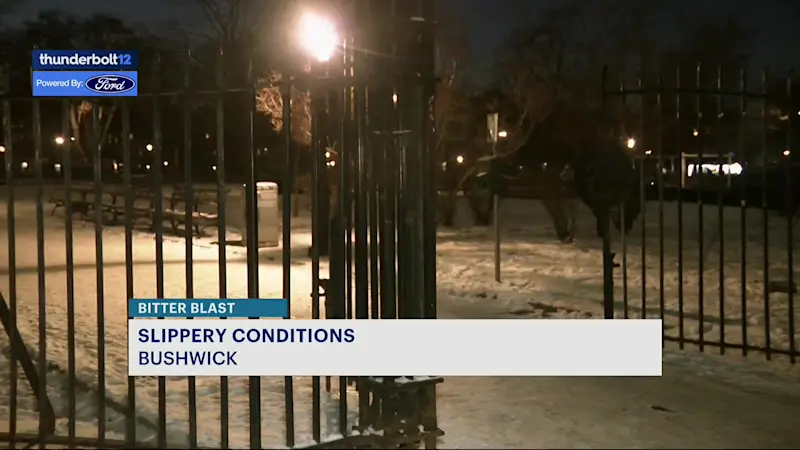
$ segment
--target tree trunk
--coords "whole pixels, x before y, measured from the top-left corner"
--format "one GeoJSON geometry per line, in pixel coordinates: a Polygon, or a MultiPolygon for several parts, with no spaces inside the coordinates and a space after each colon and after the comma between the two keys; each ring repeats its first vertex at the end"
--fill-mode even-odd
{"type": "Polygon", "coordinates": [[[445,196],[438,195],[439,211],[440,215],[439,219],[441,224],[446,227],[453,227],[455,223],[455,215],[457,208],[458,195],[458,190],[449,190],[445,196]]]}
{"type": "Polygon", "coordinates": [[[564,198],[560,197],[543,198],[541,201],[545,207],[552,221],[557,237],[561,243],[567,244],[573,243],[577,229],[576,213],[577,207],[575,199],[564,198]]]}

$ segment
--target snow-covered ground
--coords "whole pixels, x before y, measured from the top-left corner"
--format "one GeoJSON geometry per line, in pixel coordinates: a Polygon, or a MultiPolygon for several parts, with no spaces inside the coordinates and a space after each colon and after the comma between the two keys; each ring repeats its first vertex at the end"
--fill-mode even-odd
{"type": "MultiPolygon", "coordinates": [[[[670,351],[665,356],[665,377],[656,379],[448,378],[439,390],[438,408],[444,448],[590,448],[741,447],[786,448],[799,446],[800,388],[796,382],[800,371],[783,361],[761,363],[762,355],[751,355],[746,362],[734,354],[723,357],[670,351]]],[[[602,312],[602,276],[601,257],[592,219],[583,210],[577,244],[565,246],[555,242],[545,213],[535,202],[509,201],[503,205],[503,282],[495,284],[492,267],[490,229],[467,226],[441,231],[437,256],[440,317],[482,318],[599,317],[602,312]]],[[[114,405],[127,404],[126,290],[124,230],[119,226],[106,228],[102,234],[105,328],[98,332],[94,225],[75,220],[76,369],[82,382],[78,392],[79,435],[92,436],[96,431],[97,341],[100,332],[105,338],[107,437],[122,438],[126,424],[114,405]]],[[[707,262],[704,270],[705,338],[719,338],[720,323],[725,323],[726,342],[741,342],[742,322],[738,210],[725,210],[725,239],[718,239],[716,207],[706,207],[703,252],[707,262]],[[719,317],[719,248],[724,241],[724,318],[719,317]]],[[[49,393],[59,419],[58,434],[66,434],[67,400],[66,252],[63,214],[52,216],[45,209],[45,283],[49,393]]],[[[35,206],[27,189],[16,204],[17,294],[19,327],[29,347],[37,349],[39,320],[35,206]]],[[[760,212],[748,217],[746,291],[750,306],[744,315],[749,342],[758,346],[764,343],[763,273],[760,212]]],[[[684,213],[684,304],[686,337],[698,335],[698,209],[691,205],[684,213]]],[[[293,318],[310,317],[310,262],[304,253],[309,240],[308,220],[301,217],[292,234],[297,248],[292,267],[293,318]]],[[[676,215],[665,211],[664,290],[665,317],[668,333],[676,335],[678,309],[676,215]]],[[[220,380],[200,377],[196,382],[200,446],[219,447],[220,380]]],[[[265,447],[281,446],[284,438],[283,378],[262,378],[262,440],[265,447]]],[[[134,290],[136,297],[156,297],[155,241],[152,234],[136,232],[133,238],[134,290]]],[[[218,297],[218,249],[213,238],[201,238],[193,244],[195,297],[218,297]]],[[[647,206],[645,255],[648,316],[658,317],[659,277],[658,215],[655,206],[647,206]]],[[[168,444],[186,445],[188,428],[187,379],[169,378],[167,384],[168,444]]],[[[164,238],[164,296],[186,296],[185,242],[181,237],[164,238]]],[[[246,378],[230,378],[230,447],[248,447],[248,386],[246,378]]],[[[138,437],[145,442],[153,439],[157,413],[157,384],[152,378],[137,378],[138,437]]],[[[641,300],[641,241],[638,223],[628,239],[628,299],[631,315],[639,315],[641,300]]],[[[308,442],[311,435],[311,381],[305,377],[294,379],[297,443],[308,442]]],[[[265,249],[260,255],[260,295],[274,298],[281,295],[281,262],[279,249],[265,249]]],[[[226,258],[228,297],[247,297],[244,249],[229,245],[226,258]]],[[[785,222],[775,218],[770,226],[770,272],[773,278],[786,278],[785,222]]],[[[788,310],[786,294],[771,295],[772,346],[789,347],[788,310]]],[[[9,299],[8,219],[5,204],[0,205],[0,291],[9,299]]],[[[35,432],[37,417],[32,396],[21,380],[18,431],[35,432]]],[[[323,427],[336,430],[335,394],[324,398],[323,427]]],[[[7,350],[0,353],[0,377],[8,379],[7,350]]],[[[9,394],[1,393],[0,417],[8,417],[9,394]]],[[[622,315],[622,275],[617,274],[617,297],[622,315]]],[[[525,349],[507,349],[523,358],[525,349]]],[[[348,405],[357,405],[351,392],[348,405]]]]}

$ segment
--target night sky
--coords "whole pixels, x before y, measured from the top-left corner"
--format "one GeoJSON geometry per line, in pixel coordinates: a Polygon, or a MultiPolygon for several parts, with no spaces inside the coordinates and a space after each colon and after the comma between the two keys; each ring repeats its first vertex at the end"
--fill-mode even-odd
{"type": "MultiPolygon", "coordinates": [[[[794,0],[666,0],[667,11],[660,21],[662,36],[668,40],[674,40],[678,17],[685,17],[697,21],[712,19],[716,16],[722,18],[728,12],[738,16],[745,25],[757,30],[749,51],[757,64],[766,64],[782,72],[800,63],[800,1],[794,0]]],[[[506,39],[510,31],[534,20],[541,10],[558,5],[561,0],[438,0],[443,3],[442,9],[449,9],[458,23],[470,30],[470,45],[473,58],[472,69],[478,74],[477,78],[483,78],[492,64],[492,55],[495,48],[506,39]]],[[[138,22],[152,27],[170,21],[202,25],[201,17],[189,0],[143,0],[129,1],[89,0],[71,0],[69,4],[70,10],[77,14],[97,12],[112,13],[133,22],[138,22]]],[[[63,8],[64,0],[26,0],[19,12],[25,17],[34,17],[40,10],[63,8]]]]}

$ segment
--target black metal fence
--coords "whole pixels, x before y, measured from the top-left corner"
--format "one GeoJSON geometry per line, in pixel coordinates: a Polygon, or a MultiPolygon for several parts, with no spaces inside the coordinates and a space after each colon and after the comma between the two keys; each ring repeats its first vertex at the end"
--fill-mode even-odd
{"type": "Polygon", "coordinates": [[[10,343],[4,350],[8,428],[0,438],[12,446],[28,444],[126,448],[328,446],[391,448],[416,442],[434,449],[438,435],[435,386],[442,379],[387,376],[322,378],[204,378],[128,377],[125,301],[130,298],[281,297],[290,299],[292,317],[320,319],[436,318],[434,189],[430,142],[433,126],[429,108],[434,91],[431,2],[352,2],[349,17],[357,18],[337,57],[308,74],[287,74],[282,88],[285,156],[280,178],[282,226],[280,264],[260,250],[256,189],[261,176],[256,162],[254,121],[257,84],[251,69],[244,85],[225,85],[225,55],[218,55],[215,88],[198,90],[186,70],[181,89],[160,88],[158,81],[167,64],[157,58],[150,64],[151,89],[142,88],[138,98],[108,101],[3,97],[2,101],[5,247],[0,315],[10,343]],[[312,220],[292,218],[293,163],[300,151],[292,141],[290,85],[312,92],[312,220]],[[213,164],[214,183],[199,183],[197,166],[213,164]],[[177,184],[165,181],[168,161],[182,165],[177,184]],[[78,157],[92,168],[91,181],[78,180],[78,157]],[[323,155],[335,141],[338,165],[329,168],[323,155]],[[122,158],[110,162],[108,141],[118,145],[122,158]],[[245,164],[232,176],[225,170],[233,158],[245,164]],[[242,139],[244,150],[229,147],[231,133],[242,139]],[[244,242],[235,242],[230,226],[243,228],[244,242]],[[310,222],[310,246],[301,240],[310,222]],[[170,139],[174,153],[164,152],[170,139]],[[58,179],[45,176],[51,169],[58,179]]]}
{"type": "Polygon", "coordinates": [[[734,349],[744,355],[759,351],[769,360],[781,354],[794,364],[800,354],[797,324],[800,314],[795,304],[794,249],[798,186],[797,173],[798,112],[800,108],[791,78],[771,78],[766,70],[754,75],[739,67],[694,65],[656,71],[643,70],[613,77],[604,72],[604,88],[607,109],[621,119],[639,173],[632,200],[626,203],[618,214],[639,216],[629,227],[622,226],[617,251],[608,250],[605,272],[616,275],[605,279],[605,302],[624,317],[658,317],[664,320],[664,340],[678,342],[681,348],[691,343],[702,351],[714,346],[720,354],[734,349]]]}

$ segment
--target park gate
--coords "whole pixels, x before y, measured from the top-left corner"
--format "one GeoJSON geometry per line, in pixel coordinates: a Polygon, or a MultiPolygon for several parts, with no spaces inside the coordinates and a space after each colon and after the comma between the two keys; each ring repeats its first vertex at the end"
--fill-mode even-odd
{"type": "MultiPolygon", "coordinates": [[[[13,446],[34,445],[114,448],[274,448],[279,446],[321,448],[435,448],[440,431],[436,419],[436,377],[393,376],[375,377],[198,378],[126,377],[125,300],[129,298],[288,297],[293,317],[320,319],[436,318],[434,175],[430,143],[433,130],[434,56],[432,0],[410,1],[337,1],[341,44],[333,58],[304,72],[284,73],[279,84],[263,85],[249,56],[231,62],[231,48],[216,53],[213,70],[194,71],[199,55],[140,57],[140,97],[113,101],[44,99],[7,95],[2,100],[5,219],[7,240],[0,317],[9,340],[3,355],[10,387],[5,396],[9,425],[0,438],[13,446]],[[267,87],[281,90],[284,152],[278,176],[265,175],[256,142],[260,126],[256,94],[267,87]],[[282,221],[280,271],[267,253],[259,251],[257,181],[278,180],[282,221]],[[306,223],[293,204],[294,169],[301,159],[311,160],[311,243],[293,253],[306,223]],[[300,149],[292,139],[293,93],[310,93],[311,149],[300,149]],[[244,67],[246,81],[237,85],[227,71],[232,67],[244,67]],[[174,60],[184,65],[176,86],[168,85],[174,60]],[[230,226],[243,227],[242,242],[235,242],[229,235],[230,226]],[[309,266],[310,280],[295,275],[309,266]],[[204,76],[214,87],[199,87],[204,76]]],[[[407,359],[428,349],[409,348],[407,359]]]]}
{"type": "Polygon", "coordinates": [[[799,106],[791,78],[771,77],[766,69],[754,75],[742,67],[698,64],[618,73],[603,72],[604,109],[619,127],[616,131],[633,158],[638,177],[630,197],[617,210],[618,247],[613,252],[607,238],[604,244],[606,317],[651,317],[664,319],[664,340],[700,348],[716,348],[720,354],[733,349],[744,356],[757,351],[767,359],[782,358],[794,363],[800,354],[797,324],[800,315],[794,301],[797,290],[793,274],[794,229],[798,190],[796,154],[799,106]]]}

